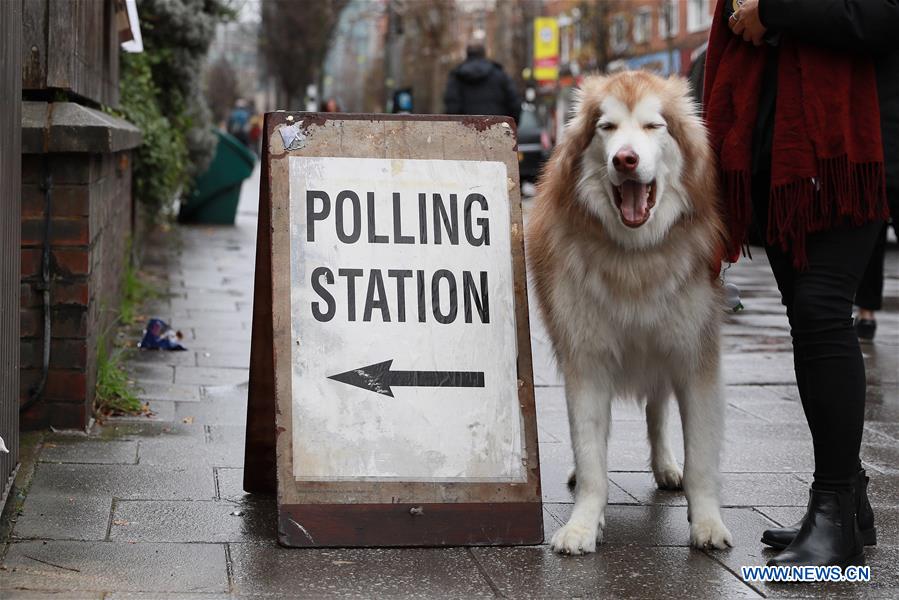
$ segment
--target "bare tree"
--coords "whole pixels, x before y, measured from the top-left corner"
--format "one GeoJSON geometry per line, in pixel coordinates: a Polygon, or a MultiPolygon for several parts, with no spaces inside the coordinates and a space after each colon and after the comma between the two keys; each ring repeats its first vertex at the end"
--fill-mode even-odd
{"type": "Polygon", "coordinates": [[[206,73],[205,90],[206,99],[212,112],[215,123],[221,123],[227,116],[229,111],[234,105],[239,95],[237,77],[234,69],[226,58],[221,57],[208,68],[206,73]]]}
{"type": "Polygon", "coordinates": [[[430,0],[426,2],[413,0],[393,2],[393,9],[402,20],[406,38],[403,45],[403,63],[404,83],[414,89],[415,95],[416,112],[425,113],[435,113],[442,112],[442,93],[451,64],[452,51],[456,41],[452,37],[456,6],[455,0],[430,0]]]}
{"type": "Polygon", "coordinates": [[[609,53],[608,32],[610,11],[609,2],[602,0],[584,0],[581,4],[581,9],[585,26],[585,40],[591,52],[590,63],[595,69],[604,70],[608,60],[609,53]]]}
{"type": "Polygon", "coordinates": [[[286,107],[299,100],[308,85],[319,81],[324,59],[341,12],[349,0],[319,0],[299,2],[288,0],[267,0],[261,4],[260,48],[268,71],[277,81],[286,107]]]}

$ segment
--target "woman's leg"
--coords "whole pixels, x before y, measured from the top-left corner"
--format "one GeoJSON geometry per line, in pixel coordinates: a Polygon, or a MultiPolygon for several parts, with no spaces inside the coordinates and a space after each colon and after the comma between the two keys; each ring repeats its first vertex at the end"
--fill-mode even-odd
{"type": "Polygon", "coordinates": [[[863,359],[852,321],[852,305],[861,278],[882,229],[882,222],[874,222],[855,228],[843,228],[809,235],[807,241],[808,269],[792,272],[792,296],[788,309],[796,353],[798,384],[812,435],[815,455],[815,485],[823,487],[850,486],[859,469],[859,452],[863,428],[866,385],[863,359]]]}
{"type": "Polygon", "coordinates": [[[776,531],[766,531],[762,538],[793,537],[789,544],[769,565],[835,565],[864,564],[864,543],[874,543],[873,515],[865,492],[867,479],[860,470],[859,453],[863,429],[866,385],[864,364],[852,318],[852,305],[859,283],[883,224],[875,222],[854,228],[843,228],[809,235],[807,239],[808,268],[787,272],[782,263],[772,264],[774,271],[782,270],[777,281],[790,281],[790,296],[783,294],[791,324],[798,387],[812,437],[815,460],[815,471],[807,514],[795,534],[784,529],[785,536],[774,535],[776,531]]]}
{"type": "MultiPolygon", "coordinates": [[[[775,245],[766,245],[766,252],[789,319],[794,352],[794,366],[801,403],[811,431],[815,453],[815,479],[820,486],[853,480],[861,468],[859,452],[863,427],[866,386],[863,360],[852,320],[852,307],[860,281],[884,227],[883,222],[873,222],[857,228],[843,228],[809,235],[807,239],[808,268],[800,271],[794,268],[791,255],[775,245]]],[[[753,210],[756,226],[762,233],[767,230],[769,175],[763,173],[753,179],[753,210]]]]}

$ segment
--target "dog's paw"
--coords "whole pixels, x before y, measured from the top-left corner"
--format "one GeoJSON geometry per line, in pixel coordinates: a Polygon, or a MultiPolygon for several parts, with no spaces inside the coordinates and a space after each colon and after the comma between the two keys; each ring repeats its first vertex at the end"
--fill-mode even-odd
{"type": "Polygon", "coordinates": [[[721,517],[711,517],[701,518],[691,522],[690,528],[691,536],[691,545],[699,549],[711,548],[722,549],[733,546],[733,539],[731,534],[720,518],[721,517]]]}
{"type": "Polygon", "coordinates": [[[661,465],[653,468],[653,474],[658,488],[664,490],[677,490],[682,489],[683,473],[679,466],[675,463],[670,463],[665,465],[661,465]]]}
{"type": "Polygon", "coordinates": [[[575,523],[570,522],[555,532],[552,538],[550,544],[553,551],[560,554],[571,555],[578,555],[595,552],[597,543],[601,538],[602,529],[586,527],[575,523]]]}

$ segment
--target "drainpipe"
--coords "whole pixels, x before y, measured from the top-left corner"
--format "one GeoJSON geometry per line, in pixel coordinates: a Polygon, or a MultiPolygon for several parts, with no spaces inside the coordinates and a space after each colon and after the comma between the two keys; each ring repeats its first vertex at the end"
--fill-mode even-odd
{"type": "Polygon", "coordinates": [[[54,105],[51,101],[48,105],[47,119],[44,130],[43,181],[41,188],[44,193],[45,200],[44,223],[44,234],[42,252],[41,281],[34,285],[35,290],[41,292],[43,309],[43,325],[42,368],[41,377],[37,384],[29,390],[29,398],[19,407],[22,414],[41,399],[46,383],[49,369],[51,342],[50,271],[51,214],[53,181],[50,166],[49,147],[50,129],[54,105]]]}

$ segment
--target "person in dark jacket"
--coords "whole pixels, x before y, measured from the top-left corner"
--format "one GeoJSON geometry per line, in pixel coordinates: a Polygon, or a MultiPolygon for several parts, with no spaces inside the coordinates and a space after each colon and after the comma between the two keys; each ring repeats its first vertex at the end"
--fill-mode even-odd
{"type": "Polygon", "coordinates": [[[512,80],[505,72],[500,64],[486,58],[484,45],[474,42],[467,47],[466,60],[450,72],[444,96],[445,111],[449,114],[482,115],[495,115],[512,116],[517,123],[521,108],[521,102],[512,80]]]}
{"type": "Polygon", "coordinates": [[[719,0],[709,42],[704,95],[705,117],[719,165],[731,260],[737,260],[752,220],[762,230],[767,253],[790,322],[798,390],[813,439],[815,470],[806,515],[796,526],[764,531],[762,542],[783,550],[769,565],[863,565],[864,546],[876,543],[873,513],[867,497],[867,478],[859,459],[866,391],[865,367],[852,321],[852,300],[888,213],[888,200],[899,195],[899,23],[899,2],[882,0],[719,0]]]}
{"type": "MultiPolygon", "coordinates": [[[[869,341],[874,339],[877,325],[876,312],[881,310],[883,305],[884,272],[887,240],[887,226],[885,225],[882,230],[874,251],[862,278],[856,295],[855,304],[860,308],[854,322],[859,339],[869,341]]],[[[890,207],[894,231],[899,231],[899,203],[891,198],[890,207]]]]}

